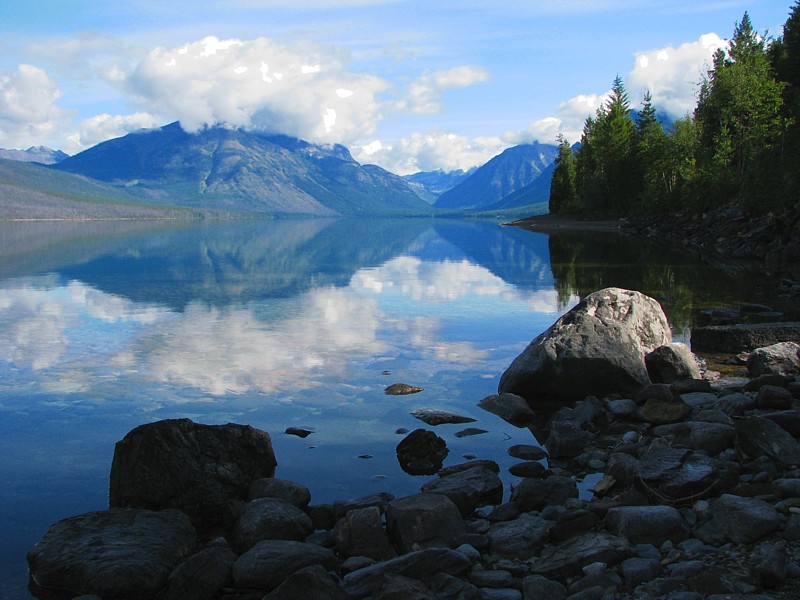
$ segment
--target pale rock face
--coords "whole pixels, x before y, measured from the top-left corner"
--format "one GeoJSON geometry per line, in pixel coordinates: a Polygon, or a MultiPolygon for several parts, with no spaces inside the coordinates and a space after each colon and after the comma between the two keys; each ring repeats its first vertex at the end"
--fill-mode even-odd
{"type": "Polygon", "coordinates": [[[665,314],[657,301],[639,292],[617,288],[606,288],[589,295],[531,343],[522,354],[515,359],[500,379],[499,392],[519,394],[531,402],[538,400],[574,400],[590,395],[605,395],[615,392],[631,394],[650,381],[643,357],[658,347],[671,343],[672,337],[665,314]]]}

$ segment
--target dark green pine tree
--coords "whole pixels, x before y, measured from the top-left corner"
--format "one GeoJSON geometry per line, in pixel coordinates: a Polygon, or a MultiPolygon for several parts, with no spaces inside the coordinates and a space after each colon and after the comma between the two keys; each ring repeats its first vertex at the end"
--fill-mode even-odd
{"type": "Polygon", "coordinates": [[[575,214],[581,210],[577,192],[577,179],[575,158],[571,146],[563,135],[559,134],[557,138],[559,151],[555,161],[555,167],[552,178],[549,199],[549,213],[554,214],[575,214]]]}
{"type": "Polygon", "coordinates": [[[642,108],[638,111],[636,120],[637,142],[636,146],[638,173],[632,173],[633,176],[639,175],[640,195],[640,202],[644,210],[648,211],[666,207],[669,203],[669,198],[673,190],[672,165],[670,160],[667,134],[657,117],[657,113],[652,101],[652,96],[648,90],[643,99],[642,108]]]}

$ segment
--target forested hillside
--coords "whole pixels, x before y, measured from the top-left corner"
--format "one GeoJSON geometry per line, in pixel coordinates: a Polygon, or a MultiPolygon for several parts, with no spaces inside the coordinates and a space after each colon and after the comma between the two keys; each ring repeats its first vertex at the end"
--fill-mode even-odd
{"type": "Polygon", "coordinates": [[[747,13],[736,25],[728,50],[718,50],[708,71],[703,76],[694,113],[677,120],[667,129],[660,123],[650,93],[646,94],[638,111],[633,111],[621,77],[614,80],[611,96],[595,115],[586,120],[578,149],[574,151],[567,139],[560,137],[549,202],[550,213],[591,217],[618,216],[687,210],[698,212],[733,203],[750,212],[793,210],[800,208],[800,57],[800,0],[795,0],[780,37],[774,39],[756,32],[747,13]]]}

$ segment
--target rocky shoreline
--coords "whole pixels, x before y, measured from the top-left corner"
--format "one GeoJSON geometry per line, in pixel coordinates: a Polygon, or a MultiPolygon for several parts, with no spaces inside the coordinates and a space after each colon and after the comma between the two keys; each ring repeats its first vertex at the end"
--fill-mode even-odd
{"type": "Polygon", "coordinates": [[[381,599],[498,600],[636,598],[797,598],[800,594],[800,350],[791,328],[777,328],[763,348],[749,347],[742,359],[748,376],[725,378],[702,369],[686,346],[673,343],[659,303],[636,292],[611,288],[593,293],[536,339],[504,373],[497,395],[482,399],[479,405],[518,427],[528,427],[544,445],[511,446],[516,482],[506,503],[497,463],[478,459],[441,468],[442,448],[433,432],[417,429],[413,453],[397,457],[420,472],[436,473],[415,495],[399,498],[386,493],[330,504],[313,504],[307,487],[273,477],[276,463],[268,433],[243,425],[202,426],[184,418],[139,426],[117,443],[111,468],[110,509],[58,521],[28,554],[32,593],[43,600],[71,599],[250,600],[381,599]],[[595,475],[591,498],[581,499],[576,481],[595,475]]]}

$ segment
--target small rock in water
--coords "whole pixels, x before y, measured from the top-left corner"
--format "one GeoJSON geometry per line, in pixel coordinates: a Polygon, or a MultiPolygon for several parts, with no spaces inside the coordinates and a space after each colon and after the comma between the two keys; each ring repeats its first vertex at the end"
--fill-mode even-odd
{"type": "Polygon", "coordinates": [[[373,455],[367,454],[360,454],[362,455],[358,455],[357,458],[362,459],[369,459],[373,458],[373,455]]]}
{"type": "Polygon", "coordinates": [[[418,393],[423,391],[423,388],[418,387],[403,383],[395,383],[385,388],[385,394],[390,395],[406,395],[418,393]]]}
{"type": "Polygon", "coordinates": [[[435,426],[442,424],[455,424],[472,422],[476,419],[441,410],[433,409],[419,409],[411,411],[411,415],[429,425],[435,426]]]}
{"type": "Polygon", "coordinates": [[[396,435],[397,434],[405,434],[409,432],[408,428],[400,427],[395,430],[396,435]]]}
{"type": "Polygon", "coordinates": [[[455,433],[455,437],[459,438],[487,433],[487,430],[476,428],[470,427],[455,433]]]}
{"type": "Polygon", "coordinates": [[[315,431],[309,428],[295,427],[289,427],[285,429],[285,434],[294,435],[303,438],[307,437],[315,431]]]}

